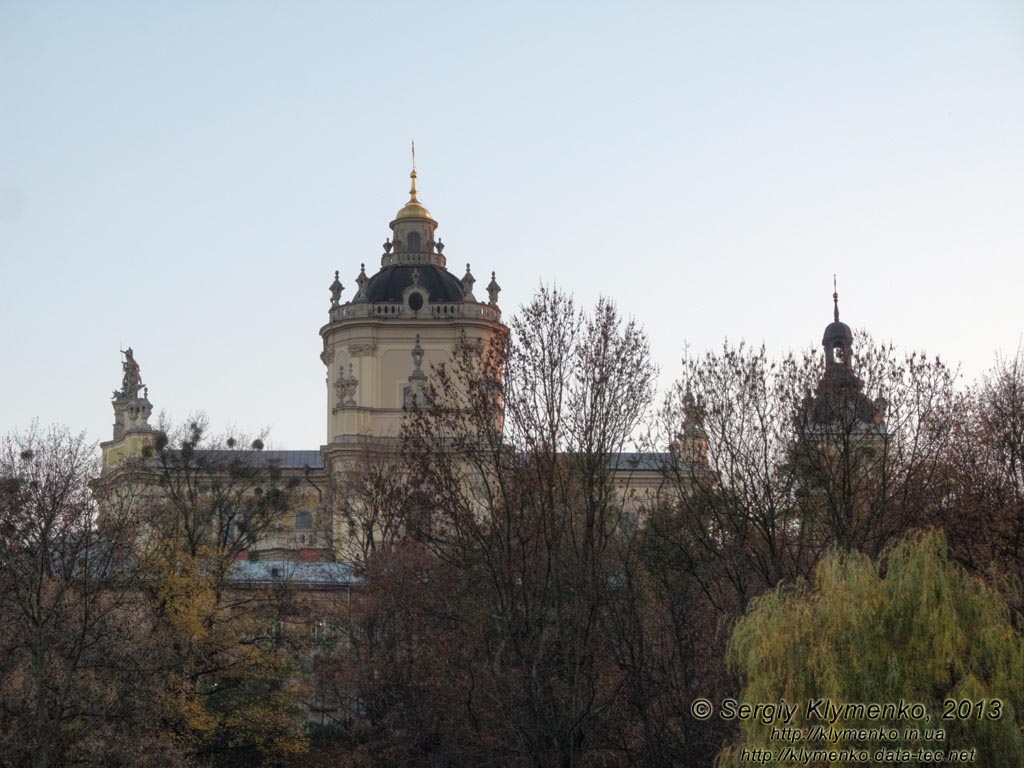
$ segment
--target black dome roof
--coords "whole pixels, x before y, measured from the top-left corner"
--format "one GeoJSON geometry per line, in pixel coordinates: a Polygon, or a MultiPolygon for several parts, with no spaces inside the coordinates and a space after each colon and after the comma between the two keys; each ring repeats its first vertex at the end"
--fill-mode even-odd
{"type": "Polygon", "coordinates": [[[366,286],[366,297],[369,302],[401,302],[403,291],[413,284],[413,272],[418,271],[418,284],[428,291],[430,302],[463,302],[464,296],[461,281],[446,270],[434,265],[394,265],[383,268],[370,279],[366,286]]]}
{"type": "Polygon", "coordinates": [[[852,344],[853,336],[852,332],[849,326],[837,320],[828,325],[824,332],[822,342],[824,346],[830,346],[839,341],[845,342],[848,346],[852,344]]]}

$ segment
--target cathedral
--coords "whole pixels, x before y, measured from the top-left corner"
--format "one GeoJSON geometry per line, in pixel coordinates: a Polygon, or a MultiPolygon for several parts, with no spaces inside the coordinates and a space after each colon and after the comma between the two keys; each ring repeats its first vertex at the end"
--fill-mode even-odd
{"type": "MultiPolygon", "coordinates": [[[[360,263],[353,295],[347,300],[339,272],[333,273],[326,323],[318,330],[323,342],[320,358],[326,370],[325,443],[317,450],[232,450],[232,454],[255,466],[272,466],[301,483],[300,503],[239,556],[238,577],[258,582],[281,578],[308,585],[348,582],[353,576],[343,546],[348,531],[340,509],[345,503],[345,476],[367,451],[396,451],[403,415],[432,368],[449,361],[460,343],[482,346],[506,333],[498,301],[501,290],[493,270],[482,292],[468,263],[461,278],[449,270],[436,220],[419,199],[416,170],[412,170],[409,200],[394,214],[377,271],[370,276],[360,263]]],[[[837,295],[833,322],[824,330],[825,370],[817,391],[805,403],[804,418],[826,427],[853,404],[857,421],[874,434],[884,435],[884,401],[871,401],[860,392],[862,385],[851,368],[852,331],[839,320],[837,295]]],[[[101,444],[104,478],[116,482],[125,460],[148,456],[160,433],[148,423],[153,409],[132,347],[124,351],[122,388],[113,393],[114,425],[112,439],[101,444]]],[[[660,492],[664,484],[663,469],[666,461],[686,462],[694,468],[704,465],[707,441],[691,397],[685,425],[668,452],[656,454],[624,454],[611,457],[609,466],[618,487],[639,497],[660,492]]]]}
{"type": "MultiPolygon", "coordinates": [[[[339,272],[334,273],[326,322],[319,331],[324,346],[320,358],[326,370],[325,443],[317,450],[237,451],[256,465],[275,465],[285,475],[302,479],[303,503],[242,555],[252,576],[267,570],[256,563],[295,563],[286,571],[299,580],[326,572],[311,564],[340,562],[345,526],[339,515],[337,495],[332,503],[323,489],[340,486],[343,496],[345,472],[370,448],[395,450],[404,410],[427,379],[431,366],[445,363],[462,343],[481,346],[506,333],[498,303],[500,289],[494,272],[481,292],[468,263],[461,277],[448,270],[443,241],[436,234],[438,223],[419,199],[416,170],[412,171],[409,199],[394,215],[377,272],[368,275],[364,264],[360,264],[354,295],[346,300],[339,272]]],[[[124,350],[122,388],[113,393],[114,426],[112,439],[101,444],[104,476],[115,480],[124,459],[143,457],[155,444],[158,432],[148,423],[153,409],[132,349],[124,350]]]]}

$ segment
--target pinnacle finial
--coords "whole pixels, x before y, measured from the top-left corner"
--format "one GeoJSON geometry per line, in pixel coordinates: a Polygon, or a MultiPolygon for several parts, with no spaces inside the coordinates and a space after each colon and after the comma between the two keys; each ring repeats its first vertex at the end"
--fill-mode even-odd
{"type": "Polygon", "coordinates": [[[839,323],[838,295],[836,277],[835,273],[833,277],[834,287],[833,299],[834,301],[834,321],[839,323]]]}
{"type": "Polygon", "coordinates": [[[500,286],[496,281],[495,273],[493,270],[492,273],[491,280],[486,289],[489,297],[489,304],[492,306],[497,306],[498,296],[501,290],[500,286]]]}
{"type": "Polygon", "coordinates": [[[334,274],[334,280],[329,288],[331,295],[331,308],[339,306],[341,294],[344,289],[339,277],[339,271],[336,270],[334,274]]]}

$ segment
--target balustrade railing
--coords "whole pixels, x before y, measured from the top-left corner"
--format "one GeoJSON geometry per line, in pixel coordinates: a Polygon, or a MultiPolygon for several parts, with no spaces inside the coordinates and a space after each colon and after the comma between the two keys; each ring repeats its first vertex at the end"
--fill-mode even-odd
{"type": "Polygon", "coordinates": [[[500,310],[489,305],[472,302],[428,304],[421,312],[414,313],[403,304],[398,302],[376,303],[363,302],[346,304],[333,308],[330,312],[330,320],[334,321],[351,318],[369,317],[409,318],[426,316],[436,319],[483,319],[493,321],[500,321],[500,310]]]}

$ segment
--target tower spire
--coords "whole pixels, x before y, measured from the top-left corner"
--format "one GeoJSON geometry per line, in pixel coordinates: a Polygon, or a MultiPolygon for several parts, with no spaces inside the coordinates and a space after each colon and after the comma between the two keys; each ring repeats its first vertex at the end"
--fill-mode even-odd
{"type": "Polygon", "coordinates": [[[415,142],[411,141],[412,161],[412,170],[410,176],[411,180],[410,197],[410,202],[419,202],[417,196],[418,192],[416,183],[418,176],[415,163],[415,142]]]}
{"type": "Polygon", "coordinates": [[[836,277],[835,272],[833,276],[834,288],[833,298],[834,302],[834,321],[839,323],[838,297],[836,277]]]}
{"type": "MultiPolygon", "coordinates": [[[[396,220],[408,218],[431,219],[430,212],[419,202],[417,183],[418,175],[415,158],[415,141],[411,145],[412,169],[410,174],[411,184],[409,192],[410,198],[396,216],[396,220]]],[[[426,234],[425,241],[432,241],[432,231],[426,234]]],[[[395,243],[396,253],[400,250],[396,239],[395,243]]]]}

